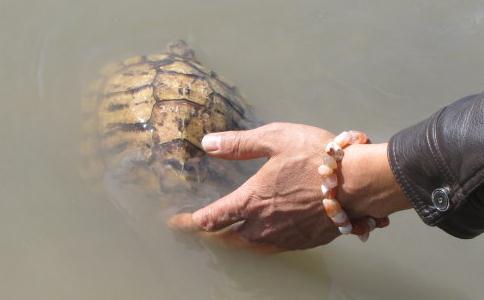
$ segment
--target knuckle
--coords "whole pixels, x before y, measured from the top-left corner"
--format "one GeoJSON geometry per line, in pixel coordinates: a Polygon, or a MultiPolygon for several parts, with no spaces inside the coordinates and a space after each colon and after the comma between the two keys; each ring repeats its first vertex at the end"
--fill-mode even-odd
{"type": "Polygon", "coordinates": [[[210,217],[205,219],[203,225],[203,229],[207,231],[214,231],[216,228],[216,223],[215,223],[213,218],[210,217]]]}
{"type": "Polygon", "coordinates": [[[266,125],[261,129],[263,129],[261,132],[262,137],[265,138],[280,134],[283,130],[284,128],[284,123],[278,122],[273,122],[266,125]]]}
{"type": "Polygon", "coordinates": [[[207,220],[202,226],[202,228],[206,231],[214,231],[215,229],[215,223],[209,220],[207,220]]]}
{"type": "Polygon", "coordinates": [[[196,219],[196,223],[197,222],[199,227],[206,231],[213,231],[215,228],[216,224],[215,224],[212,211],[209,208],[209,210],[203,213],[202,214],[201,216],[196,219]]]}
{"type": "Polygon", "coordinates": [[[262,197],[261,197],[254,192],[250,192],[247,198],[244,202],[244,208],[247,213],[251,215],[256,215],[254,214],[260,215],[260,214],[263,210],[263,206],[262,197]]]}
{"type": "Polygon", "coordinates": [[[289,125],[288,123],[277,122],[273,122],[266,125],[261,129],[263,130],[258,131],[258,140],[263,142],[266,146],[266,152],[272,155],[275,149],[281,146],[281,140],[285,140],[286,138],[285,134],[287,134],[287,130],[289,125]]]}
{"type": "Polygon", "coordinates": [[[234,157],[239,158],[242,156],[243,142],[242,134],[239,132],[235,132],[235,134],[233,140],[233,144],[232,153],[236,156],[234,157]]]}
{"type": "Polygon", "coordinates": [[[272,122],[270,123],[266,125],[265,124],[266,129],[273,130],[278,130],[285,126],[283,125],[286,123],[280,122],[272,122]]]}
{"type": "Polygon", "coordinates": [[[275,228],[271,226],[265,226],[261,231],[259,235],[261,239],[266,239],[271,236],[275,234],[277,232],[275,228]]]}
{"type": "Polygon", "coordinates": [[[210,231],[212,229],[213,223],[214,222],[210,222],[210,220],[206,217],[202,217],[199,222],[199,226],[204,230],[206,231],[210,231]]]}
{"type": "Polygon", "coordinates": [[[230,136],[230,138],[226,139],[224,144],[223,146],[224,152],[233,154],[236,158],[240,156],[240,151],[241,147],[242,137],[241,133],[237,131],[233,131],[230,136]]]}
{"type": "Polygon", "coordinates": [[[267,125],[267,130],[268,132],[273,134],[292,131],[293,130],[298,128],[302,125],[292,123],[282,122],[272,122],[267,125]]]}

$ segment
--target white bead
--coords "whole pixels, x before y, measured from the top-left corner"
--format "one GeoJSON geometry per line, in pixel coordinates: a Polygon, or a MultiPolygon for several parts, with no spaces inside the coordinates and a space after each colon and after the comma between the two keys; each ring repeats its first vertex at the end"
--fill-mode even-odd
{"type": "Polygon", "coordinates": [[[333,169],[332,169],[326,165],[324,164],[322,164],[318,169],[318,173],[323,176],[327,176],[333,173],[333,169]]]}
{"type": "Polygon", "coordinates": [[[323,185],[330,189],[333,188],[337,187],[338,183],[336,174],[331,174],[331,175],[324,177],[323,178],[323,185]]]}
{"type": "Polygon", "coordinates": [[[344,155],[344,153],[343,149],[335,142],[333,141],[328,143],[325,149],[326,153],[327,153],[331,156],[337,161],[343,160],[342,159],[344,155]]]}
{"type": "Polygon", "coordinates": [[[323,158],[323,164],[330,168],[330,169],[334,169],[333,170],[337,168],[337,164],[336,160],[332,157],[328,155],[325,155],[323,158]]]}
{"type": "Polygon", "coordinates": [[[344,153],[342,149],[338,149],[334,151],[333,157],[334,157],[336,161],[341,161],[343,159],[344,155],[344,153]]]}
{"type": "Polygon", "coordinates": [[[347,222],[348,220],[348,218],[345,212],[344,211],[340,211],[338,214],[331,218],[334,223],[339,224],[343,224],[347,222]]]}
{"type": "Polygon", "coordinates": [[[330,188],[329,188],[324,184],[321,185],[321,190],[323,194],[324,197],[326,197],[328,192],[330,191],[330,188]]]}
{"type": "Polygon", "coordinates": [[[341,234],[350,234],[352,230],[352,225],[350,224],[346,224],[348,225],[338,227],[339,230],[341,234]]]}

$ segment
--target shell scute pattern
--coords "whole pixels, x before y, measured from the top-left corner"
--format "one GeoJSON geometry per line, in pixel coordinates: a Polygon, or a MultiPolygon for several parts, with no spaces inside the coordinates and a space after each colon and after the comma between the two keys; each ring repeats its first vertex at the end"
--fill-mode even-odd
{"type": "Polygon", "coordinates": [[[128,93],[119,93],[105,96],[105,100],[100,105],[99,114],[99,118],[101,122],[101,131],[108,131],[110,124],[129,123],[140,123],[149,121],[153,107],[156,102],[155,98],[153,96],[153,86],[146,86],[145,88],[128,93]]]}
{"type": "Polygon", "coordinates": [[[202,78],[208,75],[208,73],[204,72],[200,69],[193,66],[192,65],[182,61],[171,59],[173,60],[165,60],[166,64],[159,64],[158,69],[160,71],[164,73],[181,74],[189,75],[189,76],[202,78]]]}
{"type": "Polygon", "coordinates": [[[114,73],[105,83],[104,95],[108,95],[114,93],[120,92],[124,93],[137,90],[143,87],[151,85],[157,73],[155,69],[151,64],[147,63],[138,64],[125,67],[122,71],[114,73]]]}
{"type": "MultiPolygon", "coordinates": [[[[192,50],[181,40],[170,45],[166,53],[128,58],[122,62],[109,65],[101,70],[102,80],[97,81],[94,93],[85,100],[86,127],[84,131],[88,133],[83,146],[83,154],[89,158],[86,167],[93,169],[103,169],[103,176],[122,178],[123,183],[142,184],[143,187],[160,185],[177,186],[189,181],[199,181],[210,175],[201,145],[201,139],[207,133],[220,131],[246,129],[252,125],[251,111],[235,88],[221,80],[215,73],[202,66],[195,58],[192,50]]],[[[214,167],[219,170],[224,168],[214,167]]]]}
{"type": "Polygon", "coordinates": [[[161,101],[180,100],[184,100],[192,102],[199,105],[206,105],[212,91],[206,79],[184,74],[161,73],[156,76],[154,83],[156,87],[154,91],[155,97],[161,101]]]}

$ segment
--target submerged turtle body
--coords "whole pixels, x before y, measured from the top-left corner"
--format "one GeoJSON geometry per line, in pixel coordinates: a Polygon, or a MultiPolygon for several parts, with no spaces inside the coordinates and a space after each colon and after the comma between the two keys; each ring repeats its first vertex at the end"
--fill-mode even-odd
{"type": "Polygon", "coordinates": [[[92,86],[90,94],[84,102],[85,123],[83,152],[87,159],[84,168],[88,174],[100,174],[103,179],[115,182],[117,187],[132,185],[137,186],[146,191],[160,192],[192,189],[201,182],[223,183],[230,179],[230,170],[205,156],[201,146],[201,139],[206,133],[222,131],[248,129],[253,123],[250,110],[235,88],[221,79],[213,72],[204,67],[195,59],[194,52],[181,40],[169,45],[166,53],[154,55],[132,57],[122,62],[107,66],[101,72],[102,77],[92,86]]]}

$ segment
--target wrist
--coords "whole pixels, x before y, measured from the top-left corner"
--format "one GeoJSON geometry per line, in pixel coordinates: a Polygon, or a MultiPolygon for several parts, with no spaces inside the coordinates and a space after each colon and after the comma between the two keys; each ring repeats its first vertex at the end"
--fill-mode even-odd
{"type": "Polygon", "coordinates": [[[342,205],[351,216],[358,217],[362,216],[385,217],[395,212],[402,210],[411,208],[411,203],[405,196],[397,183],[391,170],[387,156],[387,143],[378,144],[352,145],[346,149],[344,159],[342,160],[339,174],[341,183],[338,189],[338,194],[342,205]]]}

